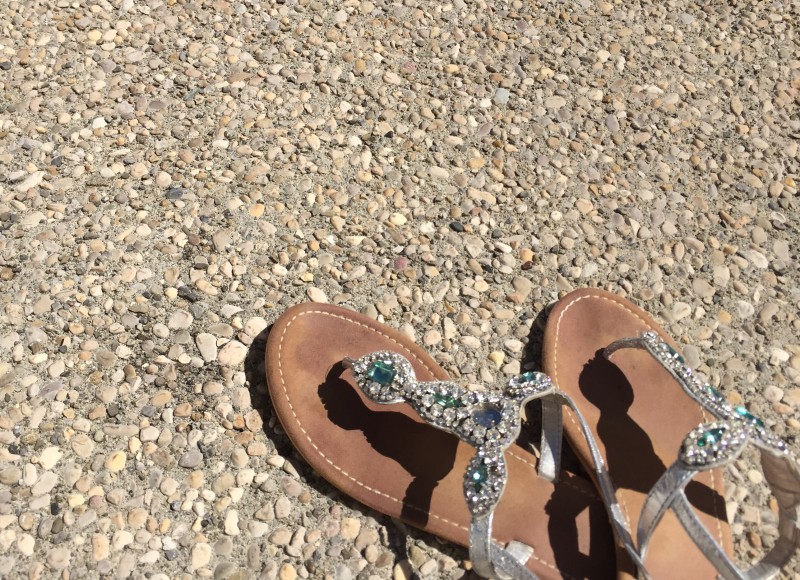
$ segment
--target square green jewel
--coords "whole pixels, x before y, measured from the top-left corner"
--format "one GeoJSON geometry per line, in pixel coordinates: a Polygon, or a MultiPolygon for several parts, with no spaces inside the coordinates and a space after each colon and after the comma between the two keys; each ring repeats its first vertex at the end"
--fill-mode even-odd
{"type": "Polygon", "coordinates": [[[367,370],[367,377],[373,381],[383,386],[387,386],[392,383],[396,376],[397,372],[392,364],[378,360],[371,363],[367,370]]]}

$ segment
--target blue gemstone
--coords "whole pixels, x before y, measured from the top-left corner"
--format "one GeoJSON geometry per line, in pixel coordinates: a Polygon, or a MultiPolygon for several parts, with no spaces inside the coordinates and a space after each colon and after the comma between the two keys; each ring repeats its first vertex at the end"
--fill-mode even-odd
{"type": "Polygon", "coordinates": [[[712,428],[707,431],[701,434],[697,441],[697,446],[702,447],[716,443],[720,440],[726,429],[722,428],[712,428]]]}
{"type": "Polygon", "coordinates": [[[367,371],[367,376],[373,381],[383,386],[386,386],[392,383],[397,373],[393,365],[379,360],[371,363],[367,371]]]}
{"type": "Polygon", "coordinates": [[[470,471],[468,475],[469,479],[473,484],[476,491],[480,492],[483,486],[486,482],[488,478],[488,471],[484,465],[481,465],[470,471]]]}
{"type": "Polygon", "coordinates": [[[536,376],[534,372],[530,371],[524,373],[519,376],[519,382],[523,383],[526,382],[531,382],[535,380],[536,376]]]}
{"type": "Polygon", "coordinates": [[[746,408],[742,406],[737,406],[734,410],[737,414],[749,422],[761,428],[765,428],[765,423],[761,419],[754,415],[749,412],[746,408]]]}
{"type": "Polygon", "coordinates": [[[499,408],[493,405],[487,405],[472,412],[472,419],[476,424],[488,429],[498,424],[502,419],[502,414],[499,408]]]}

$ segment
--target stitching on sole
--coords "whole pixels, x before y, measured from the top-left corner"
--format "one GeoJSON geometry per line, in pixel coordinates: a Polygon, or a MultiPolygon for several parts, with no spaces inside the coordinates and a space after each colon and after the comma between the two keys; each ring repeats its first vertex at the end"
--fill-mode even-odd
{"type": "MultiPolygon", "coordinates": [[[[372,493],[398,504],[403,504],[402,500],[372,487],[364,483],[344,470],[327,457],[311,438],[300,421],[289,396],[283,371],[282,354],[284,339],[288,330],[295,320],[302,316],[310,314],[316,314],[333,317],[358,326],[383,337],[399,347],[423,367],[433,374],[435,373],[425,362],[411,352],[404,346],[391,337],[379,330],[343,316],[320,310],[312,310],[299,313],[293,316],[283,329],[278,345],[278,367],[282,390],[295,422],[309,443],[320,457],[328,464],[360,487],[372,493]]],[[[430,516],[440,521],[463,531],[468,531],[467,527],[432,513],[412,504],[406,504],[407,507],[421,514],[430,516]]],[[[558,571],[555,565],[532,554],[531,558],[552,569],[558,571]]],[[[528,462],[515,454],[508,453],[513,457],[535,468],[533,463],[528,462]]],[[[577,489],[591,498],[591,494],[570,483],[566,484],[577,489]]]]}
{"type": "MultiPolygon", "coordinates": [[[[621,308],[633,316],[649,329],[653,331],[659,330],[649,323],[636,312],[629,308],[627,304],[618,302],[607,297],[596,294],[590,294],[588,295],[583,295],[571,300],[560,312],[556,325],[553,362],[554,360],[553,379],[556,385],[560,384],[558,380],[558,356],[560,345],[559,339],[562,320],[570,308],[582,300],[587,299],[597,299],[612,303],[616,307],[621,308]]],[[[714,513],[719,545],[723,544],[723,533],[720,515],[715,502],[714,507],[714,513]]],[[[623,499],[617,496],[617,501],[622,505],[625,516],[628,521],[628,527],[631,528],[630,515],[623,499]]],[[[715,470],[710,470],[710,475],[712,488],[716,489],[715,470]]],[[[567,408],[567,414],[570,420],[576,428],[579,428],[571,412],[567,408]]],[[[703,422],[708,421],[706,413],[702,406],[698,406],[701,412],[703,422]]]]}

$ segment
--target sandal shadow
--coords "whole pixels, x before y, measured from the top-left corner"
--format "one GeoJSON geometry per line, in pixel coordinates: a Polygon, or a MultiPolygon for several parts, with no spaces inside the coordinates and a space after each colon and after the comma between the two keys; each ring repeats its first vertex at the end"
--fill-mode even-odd
{"type": "Polygon", "coordinates": [[[423,527],[427,524],[432,495],[440,480],[453,469],[458,439],[442,431],[418,422],[403,414],[389,410],[376,412],[368,408],[357,392],[341,375],[344,369],[338,362],[330,371],[324,382],[318,386],[318,393],[332,423],[343,429],[361,431],[375,452],[400,464],[413,478],[405,493],[401,518],[416,526],[423,527]]]}
{"type": "MultiPolygon", "coordinates": [[[[584,367],[579,378],[579,387],[586,398],[600,410],[601,414],[597,424],[598,437],[605,443],[607,467],[616,487],[648,493],[668,467],[656,453],[652,442],[646,431],[629,415],[628,411],[634,402],[635,392],[625,375],[615,364],[604,357],[602,348],[584,367]]],[[[686,496],[696,509],[714,516],[726,513],[724,498],[710,487],[697,481],[691,481],[686,488],[686,496]]]]}
{"type": "MultiPolygon", "coordinates": [[[[339,363],[331,369],[324,383],[319,385],[318,392],[331,422],[343,429],[361,431],[375,452],[400,464],[413,478],[406,491],[403,501],[402,519],[416,526],[425,526],[429,514],[420,512],[419,507],[429,511],[432,493],[439,481],[453,469],[458,441],[455,437],[440,430],[418,422],[403,414],[389,410],[374,411],[366,405],[354,387],[340,376],[344,369],[339,363]]],[[[578,519],[587,509],[591,529],[599,530],[608,528],[606,511],[596,505],[594,510],[590,504],[575,506],[575,493],[565,485],[556,487],[546,506],[552,540],[558,539],[553,548],[558,569],[567,575],[574,570],[577,574],[586,569],[586,563],[598,559],[590,550],[598,544],[591,543],[589,554],[583,554],[578,545],[578,519]]]]}

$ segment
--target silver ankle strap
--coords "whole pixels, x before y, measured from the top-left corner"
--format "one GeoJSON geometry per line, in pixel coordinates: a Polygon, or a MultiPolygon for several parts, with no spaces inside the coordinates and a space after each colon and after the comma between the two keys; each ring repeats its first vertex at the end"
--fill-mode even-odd
{"type": "Polygon", "coordinates": [[[476,452],[464,476],[463,490],[470,513],[470,557],[474,569],[480,576],[533,580],[537,577],[524,566],[533,549],[515,541],[503,548],[492,540],[492,523],[494,510],[503,493],[507,478],[504,450],[516,440],[520,431],[520,412],[523,405],[535,398],[550,398],[556,391],[548,376],[541,373],[525,373],[509,381],[503,393],[470,391],[450,381],[418,382],[410,362],[398,353],[382,351],[368,354],[355,360],[347,358],[343,361],[344,366],[351,369],[357,385],[371,401],[384,404],[408,403],[426,423],[453,434],[475,448],[476,452]]]}
{"type": "Polygon", "coordinates": [[[637,529],[637,547],[643,561],[652,535],[666,511],[672,510],[687,533],[724,579],[761,580],[775,577],[800,545],[800,466],[787,449],[785,442],[767,430],[764,423],[744,408],[731,406],[720,392],[699,378],[676,351],[653,332],[646,332],[639,337],[620,340],[611,344],[604,353],[608,359],[617,349],[636,348],[646,350],[671,374],[689,396],[716,417],[718,421],[701,425],[689,433],[683,442],[677,460],[670,466],[651,490],[644,504],[637,529]],[[685,487],[697,473],[725,465],[734,461],[749,443],[759,449],[765,478],[777,499],[779,507],[779,540],[761,561],[745,572],[737,566],[697,517],[686,497],[685,487]]]}
{"type": "Polygon", "coordinates": [[[639,576],[644,579],[649,578],[643,565],[642,560],[633,540],[631,532],[617,499],[614,487],[601,452],[584,417],[571,398],[561,391],[557,391],[542,402],[542,431],[541,456],[539,466],[539,476],[555,482],[559,470],[563,416],[563,406],[569,407],[580,425],[591,454],[595,478],[616,537],[622,544],[632,561],[639,571],[639,576]]]}

